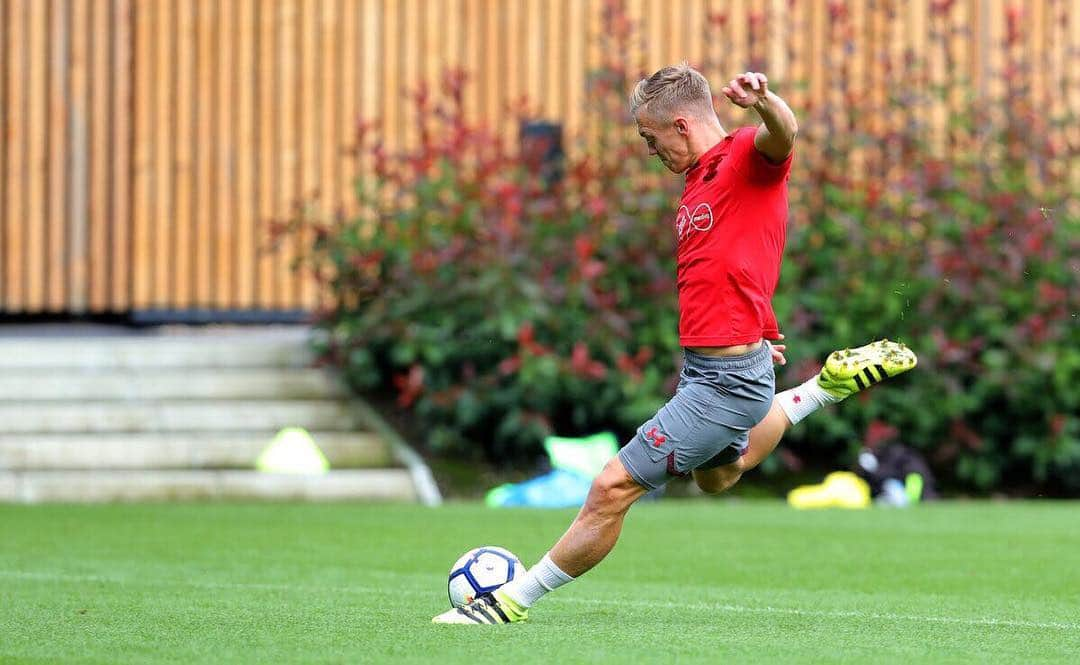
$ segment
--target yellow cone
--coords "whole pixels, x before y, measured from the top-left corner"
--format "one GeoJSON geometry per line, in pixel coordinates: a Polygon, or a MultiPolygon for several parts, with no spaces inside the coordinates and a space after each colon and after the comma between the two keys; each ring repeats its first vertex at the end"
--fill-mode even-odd
{"type": "Polygon", "coordinates": [[[297,427],[288,427],[280,430],[271,442],[256,459],[255,466],[258,471],[274,473],[317,474],[327,473],[329,466],[329,462],[312,437],[305,429],[297,427]]]}
{"type": "Polygon", "coordinates": [[[870,489],[867,483],[852,472],[835,472],[827,475],[824,482],[818,485],[801,486],[789,492],[787,499],[791,506],[802,509],[840,507],[838,508],[867,508],[871,503],[870,489]]]}

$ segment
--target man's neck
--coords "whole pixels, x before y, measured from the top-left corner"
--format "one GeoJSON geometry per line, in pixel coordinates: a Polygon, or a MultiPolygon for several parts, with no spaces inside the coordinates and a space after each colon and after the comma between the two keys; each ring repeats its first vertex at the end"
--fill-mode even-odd
{"type": "Polygon", "coordinates": [[[692,159],[691,164],[697,164],[701,157],[729,135],[718,122],[714,124],[704,126],[699,136],[695,136],[694,140],[689,147],[692,159]]]}

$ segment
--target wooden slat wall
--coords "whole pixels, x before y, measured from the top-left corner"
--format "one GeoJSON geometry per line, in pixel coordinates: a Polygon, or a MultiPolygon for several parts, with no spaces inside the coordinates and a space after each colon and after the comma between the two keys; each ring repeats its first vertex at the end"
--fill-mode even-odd
{"type": "MultiPolygon", "coordinates": [[[[609,34],[601,34],[606,0],[0,0],[0,164],[0,313],[111,312],[152,309],[290,309],[311,307],[319,297],[311,283],[289,271],[300,241],[293,238],[271,253],[268,225],[288,218],[301,200],[315,200],[328,215],[350,203],[353,181],[371,162],[344,156],[359,117],[376,120],[389,149],[415,146],[420,136],[403,94],[437,82],[444,66],[461,66],[471,76],[464,103],[470,116],[488,121],[512,143],[517,127],[505,109],[525,96],[533,113],[562,122],[571,137],[596,130],[595,115],[588,114],[587,72],[606,62],[626,63],[644,73],[682,58],[701,66],[715,79],[760,67],[798,111],[834,90],[838,76],[882,106],[897,84],[919,80],[904,60],[909,51],[927,60],[926,83],[968,80],[985,96],[1006,94],[1001,72],[1010,55],[1023,55],[1032,64],[1030,98],[1036,108],[1080,114],[1080,3],[1076,0],[911,0],[624,0],[639,37],[626,51],[613,51],[609,34]],[[1019,39],[1007,45],[1009,12],[1020,25],[1019,39]]],[[[910,111],[929,125],[940,146],[949,140],[945,106],[910,111]]],[[[1080,191],[1075,152],[1050,168],[1080,191]]],[[[1080,147],[1080,123],[1054,129],[1059,146],[1080,147]]],[[[872,120],[895,125],[908,119],[896,111],[872,120]]]]}

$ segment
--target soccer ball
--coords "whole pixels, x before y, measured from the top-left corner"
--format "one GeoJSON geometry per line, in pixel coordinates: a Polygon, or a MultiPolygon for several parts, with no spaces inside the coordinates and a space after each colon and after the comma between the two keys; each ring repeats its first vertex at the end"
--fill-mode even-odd
{"type": "Polygon", "coordinates": [[[494,546],[485,546],[471,550],[460,557],[451,568],[448,583],[448,594],[452,607],[461,607],[471,602],[476,596],[493,591],[524,571],[524,567],[519,559],[511,552],[503,548],[494,546]]]}

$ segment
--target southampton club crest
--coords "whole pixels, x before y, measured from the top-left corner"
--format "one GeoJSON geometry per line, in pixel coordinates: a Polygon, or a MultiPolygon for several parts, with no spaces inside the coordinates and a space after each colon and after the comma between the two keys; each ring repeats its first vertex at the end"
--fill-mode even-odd
{"type": "Polygon", "coordinates": [[[692,211],[685,205],[680,206],[676,219],[676,228],[678,240],[681,241],[687,237],[693,232],[708,232],[712,227],[714,222],[713,211],[708,203],[699,203],[692,211]]]}

